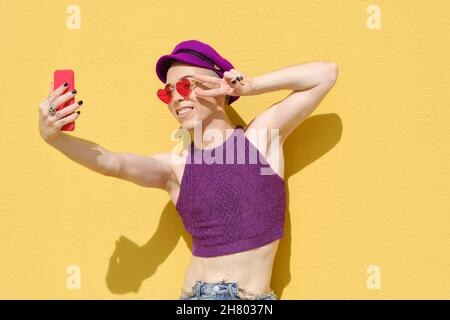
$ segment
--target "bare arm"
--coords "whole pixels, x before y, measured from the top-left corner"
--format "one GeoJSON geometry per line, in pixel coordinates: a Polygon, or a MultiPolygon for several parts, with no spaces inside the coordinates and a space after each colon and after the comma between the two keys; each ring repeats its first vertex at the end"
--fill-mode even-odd
{"type": "Polygon", "coordinates": [[[105,175],[109,175],[117,165],[117,161],[111,152],[93,142],[72,136],[62,131],[61,128],[66,124],[78,119],[80,113],[74,112],[81,107],[82,101],[76,102],[52,114],[50,111],[51,104],[56,107],[70,99],[75,97],[76,92],[66,92],[68,84],[63,84],[53,91],[53,81],[50,86],[49,95],[39,106],[39,132],[44,141],[49,145],[55,148],[72,160],[94,171],[105,175]]]}
{"type": "Polygon", "coordinates": [[[93,142],[69,135],[63,132],[62,132],[56,137],[46,142],[58,150],[72,160],[94,171],[108,176],[113,174],[113,172],[117,171],[118,164],[118,160],[113,153],[97,144],[93,142]]]}
{"type": "Polygon", "coordinates": [[[62,132],[59,136],[47,143],[53,146],[72,160],[96,172],[128,181],[146,187],[153,187],[168,190],[168,183],[173,176],[171,168],[168,162],[168,156],[163,153],[156,154],[148,156],[124,152],[117,153],[112,152],[93,142],[68,135],[62,132]]]}
{"type": "Polygon", "coordinates": [[[169,191],[172,181],[177,181],[170,165],[170,158],[169,154],[161,153],[150,155],[142,155],[123,152],[114,154],[117,160],[117,164],[111,175],[118,178],[126,180],[145,187],[151,187],[158,188],[169,191]]]}
{"type": "Polygon", "coordinates": [[[51,83],[48,97],[39,105],[39,132],[44,141],[58,150],[72,160],[94,171],[107,176],[111,176],[126,180],[143,186],[160,188],[168,191],[173,184],[172,182],[177,183],[176,178],[172,171],[169,154],[158,154],[146,156],[123,152],[120,153],[112,152],[93,142],[69,135],[61,131],[62,126],[75,120],[78,119],[79,113],[74,113],[81,105],[81,103],[75,103],[54,113],[49,112],[52,104],[55,107],[67,101],[75,96],[76,92],[65,92],[68,84],[62,85],[53,91],[53,83],[51,83]]]}
{"type": "Polygon", "coordinates": [[[295,65],[280,69],[254,78],[254,82],[252,94],[259,94],[271,91],[285,89],[294,90],[285,99],[271,106],[251,121],[249,128],[259,129],[260,128],[272,128],[279,129],[280,139],[282,143],[294,129],[315,110],[325,96],[334,85],[338,75],[338,67],[334,62],[324,61],[318,61],[295,65]]]}

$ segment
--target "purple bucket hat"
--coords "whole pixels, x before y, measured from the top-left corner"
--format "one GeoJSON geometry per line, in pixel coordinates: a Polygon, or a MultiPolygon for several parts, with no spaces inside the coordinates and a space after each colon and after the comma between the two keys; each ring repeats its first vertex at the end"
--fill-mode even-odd
{"type": "MultiPolygon", "coordinates": [[[[224,58],[215,50],[209,45],[197,40],[188,40],[179,43],[169,55],[164,55],[159,58],[156,64],[156,72],[159,79],[165,84],[167,72],[173,62],[178,61],[192,65],[212,70],[222,78],[225,71],[228,71],[234,67],[229,61],[224,58]]],[[[241,96],[228,96],[228,104],[230,105],[241,96]]]]}

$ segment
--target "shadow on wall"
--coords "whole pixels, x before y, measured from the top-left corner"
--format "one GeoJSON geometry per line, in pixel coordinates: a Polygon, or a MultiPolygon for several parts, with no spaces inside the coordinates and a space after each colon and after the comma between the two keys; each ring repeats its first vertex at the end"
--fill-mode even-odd
{"type": "MultiPolygon", "coordinates": [[[[155,273],[159,265],[163,263],[176,246],[181,236],[192,252],[192,240],[190,234],[186,231],[173,203],[169,201],[163,210],[157,230],[145,245],[140,246],[122,235],[116,243],[116,248],[110,259],[106,280],[106,284],[112,293],[122,294],[132,292],[137,293],[143,281],[155,273]]],[[[280,300],[285,287],[291,280],[290,262],[291,256],[291,228],[289,204],[289,178],[299,172],[305,167],[325,154],[337,144],[342,134],[342,122],[337,114],[328,114],[309,117],[288,137],[284,144],[285,174],[287,201],[285,227],[285,233],[283,238],[280,242],[274,263],[271,285],[280,300]]],[[[247,126],[242,118],[231,107],[228,111],[228,115],[232,123],[247,126]]],[[[174,290],[174,299],[178,299],[178,295],[182,285],[174,290]]]]}

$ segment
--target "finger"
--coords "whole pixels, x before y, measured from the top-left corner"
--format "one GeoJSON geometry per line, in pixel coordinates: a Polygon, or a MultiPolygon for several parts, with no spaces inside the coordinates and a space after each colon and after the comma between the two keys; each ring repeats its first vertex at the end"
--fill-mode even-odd
{"type": "Polygon", "coordinates": [[[208,97],[215,96],[226,95],[227,93],[227,89],[224,87],[214,89],[204,90],[197,87],[195,90],[196,95],[203,97],[208,97]]]}
{"type": "MultiPolygon", "coordinates": [[[[57,89],[53,91],[49,94],[47,98],[47,102],[49,103],[53,101],[61,95],[68,87],[68,85],[66,86],[63,85],[65,84],[61,84],[57,89]]],[[[53,82],[52,83],[53,85],[53,82]]]]}
{"type": "Polygon", "coordinates": [[[234,74],[234,75],[243,77],[244,79],[246,76],[247,75],[243,73],[238,71],[239,70],[233,69],[228,70],[234,74]]]}
{"type": "Polygon", "coordinates": [[[237,80],[236,79],[236,75],[230,72],[231,71],[226,71],[224,74],[224,78],[228,84],[232,87],[236,85],[237,80]]]}
{"type": "Polygon", "coordinates": [[[52,104],[55,108],[59,107],[62,103],[64,103],[74,97],[76,94],[77,93],[75,89],[74,90],[67,92],[64,94],[60,96],[53,101],[52,100],[52,104]],[[75,94],[74,92],[75,90],[75,94]]]}
{"type": "Polygon", "coordinates": [[[57,120],[54,125],[58,128],[60,128],[66,124],[74,121],[78,118],[80,114],[76,112],[64,118],[57,120]]]}
{"type": "Polygon", "coordinates": [[[202,81],[214,83],[219,84],[221,79],[216,77],[204,75],[198,74],[194,74],[193,77],[194,79],[202,81]]]}
{"type": "Polygon", "coordinates": [[[235,69],[231,69],[228,71],[236,76],[239,76],[241,74],[235,69]]]}
{"type": "Polygon", "coordinates": [[[82,106],[83,102],[82,100],[79,101],[74,103],[58,111],[54,114],[54,116],[56,119],[60,119],[71,113],[76,111],[76,110],[82,106]]]}
{"type": "Polygon", "coordinates": [[[228,78],[229,79],[234,79],[238,76],[230,71],[226,71],[225,73],[224,71],[224,77],[228,78]]]}

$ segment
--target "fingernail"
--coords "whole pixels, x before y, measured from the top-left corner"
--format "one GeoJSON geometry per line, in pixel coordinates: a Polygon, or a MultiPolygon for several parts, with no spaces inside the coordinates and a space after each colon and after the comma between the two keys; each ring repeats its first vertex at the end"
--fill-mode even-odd
{"type": "Polygon", "coordinates": [[[71,91],[73,94],[74,94],[78,91],[75,89],[71,91]]]}
{"type": "Polygon", "coordinates": [[[78,105],[82,105],[83,103],[83,101],[81,99],[79,102],[78,100],[78,105]]]}
{"type": "Polygon", "coordinates": [[[68,86],[68,82],[65,82],[64,85],[66,88],[68,86]]]}
{"type": "Polygon", "coordinates": [[[77,111],[78,114],[82,113],[80,112],[82,111],[77,111]]]}

